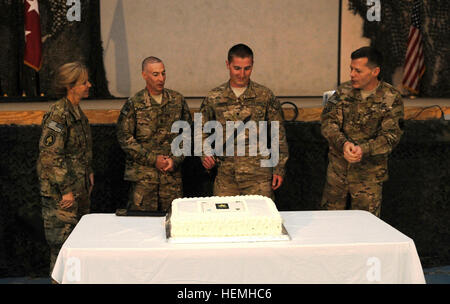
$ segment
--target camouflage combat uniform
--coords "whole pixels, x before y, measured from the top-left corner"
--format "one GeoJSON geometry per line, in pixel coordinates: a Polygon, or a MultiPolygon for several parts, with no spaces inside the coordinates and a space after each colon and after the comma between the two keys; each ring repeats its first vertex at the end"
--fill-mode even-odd
{"type": "Polygon", "coordinates": [[[42,121],[42,133],[40,138],[39,147],[40,154],[37,163],[37,171],[40,183],[40,189],[45,235],[50,248],[51,259],[50,272],[52,270],[61,246],[69,235],[81,217],[90,212],[90,202],[89,193],[90,183],[89,176],[92,172],[92,137],[88,119],[79,107],[78,113],[66,98],[62,98],[51,107],[50,111],[45,114],[42,121]],[[74,194],[75,202],[69,209],[60,209],[59,204],[63,195],[70,193],[74,194]]]}
{"type": "MultiPolygon", "coordinates": [[[[250,80],[248,87],[238,99],[227,82],[210,91],[202,103],[200,111],[202,115],[203,125],[208,121],[213,120],[219,121],[223,129],[223,139],[224,143],[230,134],[226,134],[226,121],[243,121],[251,114],[251,121],[255,121],[259,133],[259,121],[267,121],[268,130],[272,121],[279,121],[279,163],[273,167],[261,167],[261,160],[270,158],[267,156],[263,156],[258,152],[257,156],[249,156],[249,146],[248,129],[245,134],[245,156],[227,156],[226,149],[223,149],[223,156],[215,157],[218,168],[218,172],[214,184],[214,195],[219,196],[245,195],[258,194],[273,198],[272,179],[273,174],[284,176],[285,172],[284,168],[289,155],[281,111],[280,103],[269,89],[250,80]]],[[[210,135],[203,132],[203,141],[210,135]]],[[[237,155],[235,146],[235,155],[237,155]]]]}
{"type": "Polygon", "coordinates": [[[328,140],[329,146],[327,180],[324,189],[321,205],[323,209],[345,209],[346,205],[347,193],[351,194],[352,209],[368,210],[375,215],[380,216],[382,192],[382,183],[388,179],[388,156],[398,143],[403,132],[401,126],[404,115],[403,103],[399,92],[389,84],[381,81],[375,92],[362,100],[360,89],[352,89],[351,82],[347,82],[338,87],[334,95],[330,98],[321,115],[321,130],[324,137],[328,140]],[[348,163],[343,156],[343,144],[348,141],[360,146],[364,155],[359,163],[348,163]]]}
{"type": "Polygon", "coordinates": [[[127,209],[132,210],[152,211],[161,210],[167,210],[173,199],[182,197],[182,187],[181,164],[184,159],[184,155],[176,157],[171,153],[171,143],[178,133],[171,133],[172,124],[176,121],[186,121],[191,124],[191,114],[183,96],[177,92],[169,89],[164,89],[161,105],[157,103],[148,93],[147,89],[143,89],[125,103],[118,118],[117,129],[117,138],[126,155],[126,164],[124,179],[131,182],[131,186],[127,209]],[[171,157],[174,161],[174,171],[162,173],[155,167],[157,155],[165,155],[171,157]]]}

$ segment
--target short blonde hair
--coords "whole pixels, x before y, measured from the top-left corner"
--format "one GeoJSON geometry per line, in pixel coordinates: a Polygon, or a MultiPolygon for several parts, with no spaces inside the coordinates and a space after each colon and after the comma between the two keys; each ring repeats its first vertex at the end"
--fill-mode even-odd
{"type": "Polygon", "coordinates": [[[60,96],[63,96],[67,94],[67,88],[71,88],[75,86],[79,82],[83,82],[88,80],[88,71],[85,65],[79,62],[71,62],[63,65],[59,67],[56,76],[54,85],[55,93],[60,96]]]}

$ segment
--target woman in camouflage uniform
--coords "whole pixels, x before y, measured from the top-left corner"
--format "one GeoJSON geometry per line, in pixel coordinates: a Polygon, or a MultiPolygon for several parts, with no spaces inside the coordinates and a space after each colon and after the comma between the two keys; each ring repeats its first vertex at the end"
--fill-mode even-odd
{"type": "Polygon", "coordinates": [[[37,169],[40,182],[40,189],[45,235],[50,248],[50,275],[54,266],[59,250],[81,217],[90,212],[90,196],[94,183],[94,176],[92,168],[92,141],[91,132],[88,120],[78,104],[82,98],[88,97],[91,85],[88,79],[87,67],[77,62],[65,64],[59,68],[55,84],[58,91],[63,97],[56,102],[44,116],[42,122],[42,133],[40,138],[39,147],[40,154],[37,163],[37,169]]]}

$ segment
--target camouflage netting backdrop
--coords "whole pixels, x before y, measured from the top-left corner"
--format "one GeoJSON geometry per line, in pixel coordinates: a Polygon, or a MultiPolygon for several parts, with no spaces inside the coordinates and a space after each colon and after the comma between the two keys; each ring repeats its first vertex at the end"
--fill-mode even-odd
{"type": "Polygon", "coordinates": [[[91,97],[110,97],[103,62],[103,51],[101,43],[100,24],[100,5],[99,0],[87,0],[81,1],[81,21],[68,21],[66,15],[73,4],[67,5],[67,0],[39,0],[39,6],[41,25],[43,63],[39,75],[39,83],[36,82],[36,72],[23,64],[24,48],[24,6],[23,1],[11,0],[0,0],[0,58],[0,93],[2,97],[5,93],[10,97],[21,96],[24,91],[28,97],[38,96],[38,89],[47,96],[53,97],[52,83],[54,79],[54,73],[60,65],[73,61],[82,61],[89,69],[90,79],[93,84],[90,94],[91,97]]]}
{"type": "MultiPolygon", "coordinates": [[[[41,28],[44,39],[43,48],[44,61],[40,76],[40,90],[47,95],[53,95],[50,86],[55,69],[63,63],[75,60],[85,61],[90,70],[90,76],[95,85],[91,93],[91,97],[110,97],[103,64],[103,50],[101,45],[99,0],[82,0],[81,15],[81,22],[68,22],[66,18],[67,10],[71,7],[66,5],[66,0],[39,0],[39,6],[41,17],[41,28]]],[[[450,0],[423,0],[420,12],[423,23],[422,30],[426,69],[420,89],[421,95],[435,97],[450,97],[450,26],[450,0]]],[[[366,17],[368,7],[366,0],[349,0],[349,8],[364,19],[363,36],[371,39],[371,44],[381,51],[385,57],[383,78],[392,84],[392,76],[396,68],[403,66],[409,29],[412,4],[413,0],[381,1],[381,22],[369,22],[366,17]]],[[[5,92],[9,96],[21,96],[24,90],[28,96],[33,96],[36,91],[33,71],[22,64],[24,43],[23,22],[23,2],[15,0],[0,0],[0,70],[0,93],[2,97],[5,92]]]]}
{"type": "MultiPolygon", "coordinates": [[[[432,121],[405,121],[405,133],[392,155],[389,162],[390,180],[384,184],[381,219],[413,239],[424,267],[450,265],[450,227],[447,222],[450,217],[450,128],[448,121],[434,120],[432,121]]],[[[38,143],[41,131],[39,126],[4,126],[0,127],[0,198],[0,277],[25,276],[46,276],[48,270],[49,252],[44,236],[41,214],[38,179],[36,172],[36,162],[38,155],[38,143]]],[[[276,193],[276,203],[280,211],[297,210],[317,210],[325,180],[327,161],[327,143],[321,135],[319,122],[287,122],[286,129],[290,153],[284,184],[276,193]]],[[[112,125],[92,125],[93,141],[93,165],[95,173],[95,186],[92,196],[92,213],[114,213],[117,208],[124,208],[127,200],[128,183],[123,181],[124,155],[115,138],[116,126],[112,125]]],[[[212,194],[212,179],[202,167],[198,157],[188,157],[183,165],[184,196],[207,196],[212,194]]]]}
{"type": "MultiPolygon", "coordinates": [[[[420,17],[422,21],[422,29],[424,58],[426,69],[420,84],[420,95],[434,97],[450,97],[450,0],[423,0],[420,10],[420,17]]],[[[381,21],[370,21],[366,18],[368,9],[367,0],[349,0],[349,9],[364,18],[363,35],[371,40],[371,45],[381,52],[384,58],[382,76],[385,81],[392,83],[392,77],[395,69],[404,65],[407,43],[411,21],[411,15],[413,0],[381,1],[381,21]]]]}

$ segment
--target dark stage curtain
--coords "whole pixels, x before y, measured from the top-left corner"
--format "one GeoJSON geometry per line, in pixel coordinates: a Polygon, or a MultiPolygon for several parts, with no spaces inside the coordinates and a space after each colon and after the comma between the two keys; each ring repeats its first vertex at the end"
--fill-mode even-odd
{"type": "Polygon", "coordinates": [[[42,92],[48,97],[54,97],[52,85],[56,69],[62,64],[73,61],[82,61],[89,69],[89,76],[93,86],[90,93],[90,97],[102,98],[111,96],[108,89],[103,62],[103,51],[100,30],[100,0],[81,0],[81,21],[68,21],[67,12],[72,6],[66,4],[67,0],[39,0],[39,7],[41,22],[43,63],[42,68],[38,74],[32,69],[23,64],[24,48],[24,6],[23,1],[13,0],[0,0],[0,42],[2,46],[0,50],[0,93],[2,97],[5,93],[10,97],[22,96],[23,91],[29,97],[39,96],[42,92]]]}
{"type": "MultiPolygon", "coordinates": [[[[429,121],[409,121],[405,122],[405,134],[391,156],[389,163],[390,179],[384,184],[381,219],[413,239],[424,267],[450,265],[450,228],[447,223],[450,216],[450,129],[448,121],[435,120],[429,121]]],[[[0,277],[37,275],[46,276],[49,256],[47,244],[44,239],[36,164],[38,153],[38,143],[41,131],[39,126],[17,126],[0,125],[0,277]]],[[[321,135],[319,122],[285,122],[290,154],[284,184],[276,193],[276,204],[280,211],[301,210],[317,210],[321,197],[326,174],[328,145],[321,135]]],[[[125,208],[129,184],[123,180],[124,155],[115,138],[116,126],[112,125],[92,125],[95,184],[92,196],[92,213],[114,213],[116,208],[125,208]]],[[[212,195],[212,177],[206,173],[197,157],[187,157],[182,168],[183,175],[184,197],[212,195]]]]}

